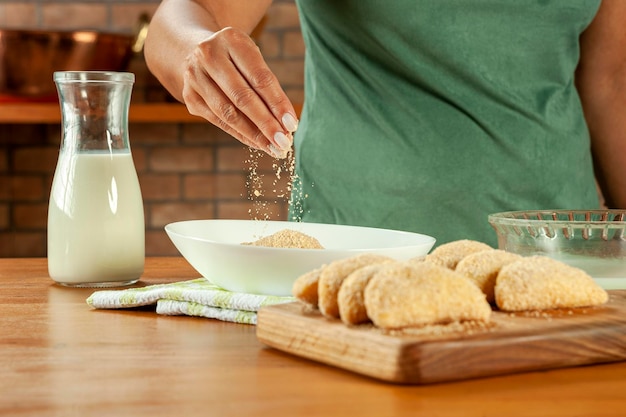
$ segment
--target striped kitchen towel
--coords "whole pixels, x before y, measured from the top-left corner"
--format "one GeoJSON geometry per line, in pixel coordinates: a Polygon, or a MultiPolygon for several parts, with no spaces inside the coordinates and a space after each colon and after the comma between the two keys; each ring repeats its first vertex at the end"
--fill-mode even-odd
{"type": "Polygon", "coordinates": [[[294,301],[294,297],[272,296],[232,292],[221,288],[213,284],[203,277],[192,280],[166,284],[162,284],[119,290],[98,290],[86,299],[87,304],[96,309],[114,309],[129,308],[152,305],[156,305],[156,313],[166,315],[185,315],[209,318],[232,322],[250,324],[256,324],[257,312],[262,306],[284,303],[294,301]]]}

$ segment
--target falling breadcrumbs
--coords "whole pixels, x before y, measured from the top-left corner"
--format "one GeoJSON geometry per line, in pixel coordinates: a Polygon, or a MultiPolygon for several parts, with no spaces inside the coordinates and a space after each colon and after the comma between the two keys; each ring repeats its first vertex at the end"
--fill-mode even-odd
{"type": "Polygon", "coordinates": [[[290,151],[285,159],[272,161],[271,174],[268,169],[262,167],[269,156],[253,148],[249,148],[250,156],[245,161],[248,165],[248,172],[246,182],[247,198],[252,204],[248,211],[252,220],[280,220],[285,210],[285,204],[291,213],[291,220],[298,222],[302,220],[303,210],[301,201],[309,196],[303,194],[299,178],[295,171],[295,163],[294,152],[290,151]]]}

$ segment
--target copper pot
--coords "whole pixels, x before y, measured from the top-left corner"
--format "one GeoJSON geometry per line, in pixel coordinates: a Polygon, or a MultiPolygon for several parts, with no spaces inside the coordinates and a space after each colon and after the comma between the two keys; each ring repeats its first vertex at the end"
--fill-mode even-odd
{"type": "Polygon", "coordinates": [[[141,52],[147,31],[148,21],[147,15],[142,15],[135,34],[106,33],[86,30],[72,31],[25,30],[15,29],[0,29],[0,101],[57,101],[56,88],[52,79],[54,71],[83,71],[92,70],[115,71],[126,71],[133,54],[141,52]]]}

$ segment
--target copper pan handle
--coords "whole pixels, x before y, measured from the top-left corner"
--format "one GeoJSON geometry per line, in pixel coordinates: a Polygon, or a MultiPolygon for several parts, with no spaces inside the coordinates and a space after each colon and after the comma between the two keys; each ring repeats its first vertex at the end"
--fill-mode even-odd
{"type": "Polygon", "coordinates": [[[131,48],[134,53],[142,53],[143,49],[147,35],[150,21],[150,16],[146,13],[142,13],[139,17],[138,23],[136,25],[134,41],[131,48]]]}

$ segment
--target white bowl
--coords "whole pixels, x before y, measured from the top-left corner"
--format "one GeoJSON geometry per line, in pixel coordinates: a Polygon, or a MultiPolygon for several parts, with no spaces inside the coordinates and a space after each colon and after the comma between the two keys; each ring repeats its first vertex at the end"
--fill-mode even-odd
{"type": "Polygon", "coordinates": [[[290,296],[293,282],[302,274],[338,259],[342,259],[361,253],[373,253],[385,255],[398,260],[403,260],[427,254],[436,242],[434,238],[423,234],[383,229],[340,225],[277,221],[237,220],[191,220],[172,223],[165,226],[165,231],[181,254],[201,275],[217,285],[230,291],[282,296],[290,296]],[[299,231],[315,238],[323,245],[325,249],[272,248],[243,244],[272,234],[284,229],[299,231]]]}

